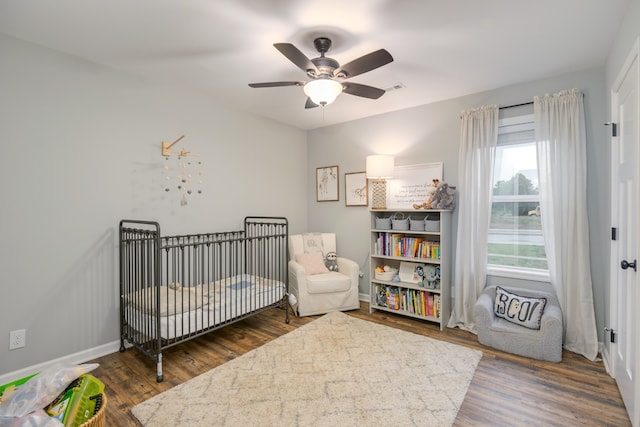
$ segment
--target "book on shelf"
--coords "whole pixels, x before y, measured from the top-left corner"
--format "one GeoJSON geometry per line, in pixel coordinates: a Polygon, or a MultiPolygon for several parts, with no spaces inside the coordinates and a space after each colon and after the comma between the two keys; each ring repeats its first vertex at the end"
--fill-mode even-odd
{"type": "Polygon", "coordinates": [[[433,293],[427,290],[420,290],[404,288],[388,285],[376,285],[376,295],[375,304],[379,307],[385,307],[392,310],[401,310],[417,316],[437,318],[435,319],[441,319],[441,295],[433,293]]]}
{"type": "Polygon", "coordinates": [[[379,255],[409,258],[436,259],[440,259],[440,242],[432,240],[430,241],[420,237],[408,236],[404,233],[382,232],[378,232],[375,244],[375,254],[379,255]]]}

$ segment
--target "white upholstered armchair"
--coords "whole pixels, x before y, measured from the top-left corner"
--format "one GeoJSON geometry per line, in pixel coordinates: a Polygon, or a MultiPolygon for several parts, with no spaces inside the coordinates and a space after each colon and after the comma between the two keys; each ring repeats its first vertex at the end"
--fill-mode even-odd
{"type": "Polygon", "coordinates": [[[289,283],[289,290],[296,298],[290,298],[291,306],[299,316],[322,314],[334,311],[343,311],[359,308],[359,267],[356,262],[339,256],[334,259],[338,262],[333,264],[330,271],[326,266],[326,255],[331,253],[336,254],[336,233],[308,233],[289,236],[289,246],[290,260],[288,265],[289,283]]]}

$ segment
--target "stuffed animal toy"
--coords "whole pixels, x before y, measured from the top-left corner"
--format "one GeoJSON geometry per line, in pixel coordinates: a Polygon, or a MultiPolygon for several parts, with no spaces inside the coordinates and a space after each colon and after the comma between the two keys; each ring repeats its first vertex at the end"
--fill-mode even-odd
{"type": "Polygon", "coordinates": [[[428,282],[427,283],[427,288],[432,289],[439,289],[440,273],[440,267],[429,266],[432,267],[425,274],[424,281],[428,282]]]}
{"type": "Polygon", "coordinates": [[[415,204],[413,205],[414,209],[430,209],[431,207],[440,182],[439,179],[433,179],[431,184],[427,190],[428,197],[427,201],[421,204],[415,204]]]}
{"type": "Polygon", "coordinates": [[[431,204],[431,209],[436,209],[451,210],[455,209],[456,204],[455,199],[455,187],[450,186],[446,183],[441,183],[436,190],[433,200],[431,204]]]}
{"type": "Polygon", "coordinates": [[[325,265],[329,271],[333,271],[338,272],[338,269],[337,256],[336,252],[329,252],[326,254],[325,261],[325,265]]]}

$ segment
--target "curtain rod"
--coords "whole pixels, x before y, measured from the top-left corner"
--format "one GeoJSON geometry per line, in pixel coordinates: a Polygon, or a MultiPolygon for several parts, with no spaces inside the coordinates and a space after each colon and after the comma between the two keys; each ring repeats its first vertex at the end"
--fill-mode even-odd
{"type": "MultiPolygon", "coordinates": [[[[499,106],[499,110],[517,107],[529,105],[531,105],[535,102],[531,101],[529,102],[527,102],[516,104],[504,106],[499,106]]],[[[459,117],[462,118],[462,115],[459,117]]]]}
{"type": "Polygon", "coordinates": [[[528,102],[516,104],[504,106],[500,106],[499,109],[504,109],[516,107],[524,106],[533,104],[533,101],[529,101],[531,102],[528,102]]]}

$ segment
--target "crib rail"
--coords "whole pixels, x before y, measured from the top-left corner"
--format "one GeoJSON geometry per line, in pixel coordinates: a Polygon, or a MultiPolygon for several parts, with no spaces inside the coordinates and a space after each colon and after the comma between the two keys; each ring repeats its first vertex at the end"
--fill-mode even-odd
{"type": "Polygon", "coordinates": [[[288,224],[285,217],[247,217],[242,231],[220,232],[162,237],[159,223],[148,221],[124,220],[120,223],[120,300],[121,352],[126,340],[157,361],[158,381],[162,381],[162,350],[166,348],[273,307],[282,307],[285,311],[285,321],[289,321],[287,298],[288,291],[287,258],[288,224]]]}
{"type": "Polygon", "coordinates": [[[120,351],[124,351],[125,340],[137,347],[147,355],[156,359],[157,363],[161,366],[161,354],[160,323],[151,321],[140,311],[131,309],[134,307],[151,307],[157,314],[159,311],[161,294],[158,292],[161,267],[161,250],[160,227],[159,223],[151,221],[143,221],[121,220],[119,230],[120,291],[120,338],[121,342],[120,351]],[[135,324],[136,328],[131,327],[135,324]]]}

